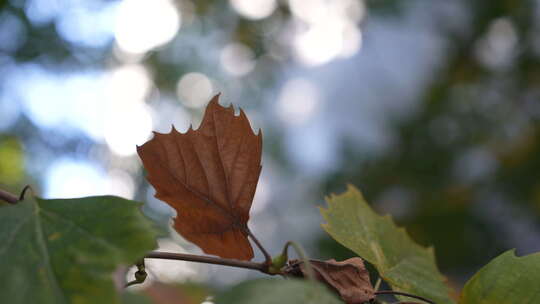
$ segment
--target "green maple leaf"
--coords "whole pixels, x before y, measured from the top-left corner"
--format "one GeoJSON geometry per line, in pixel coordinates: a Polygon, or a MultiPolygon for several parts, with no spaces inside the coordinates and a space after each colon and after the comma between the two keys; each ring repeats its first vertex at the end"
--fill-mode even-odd
{"type": "Polygon", "coordinates": [[[307,303],[314,304],[339,304],[343,303],[336,295],[322,284],[305,280],[290,279],[286,280],[280,279],[258,279],[244,282],[216,297],[215,304],[250,304],[254,303],[263,304],[303,304],[307,303]]]}
{"type": "Polygon", "coordinates": [[[531,303],[540,303],[540,253],[536,253],[521,257],[516,257],[513,250],[510,250],[497,257],[479,271],[465,284],[459,304],[489,304],[493,303],[504,304],[517,303],[522,304],[531,303]]]}
{"type": "Polygon", "coordinates": [[[391,285],[393,290],[405,292],[425,297],[434,301],[439,304],[456,303],[450,298],[451,289],[445,284],[446,278],[437,270],[433,249],[420,246],[411,239],[403,228],[398,228],[389,216],[380,216],[375,213],[366,202],[360,191],[353,186],[349,186],[347,191],[340,195],[332,195],[326,199],[328,203],[328,209],[320,208],[321,213],[327,223],[321,225],[335,240],[356,253],[365,260],[374,265],[382,278],[391,285]]]}
{"type": "Polygon", "coordinates": [[[120,298],[113,283],[112,273],[120,265],[133,264],[147,252],[155,248],[155,233],[150,222],[139,211],[140,203],[112,196],[100,196],[74,199],[58,199],[48,200],[37,198],[28,198],[14,205],[0,207],[0,292],[2,299],[11,304],[28,303],[44,304],[55,303],[120,303],[120,298]]]}

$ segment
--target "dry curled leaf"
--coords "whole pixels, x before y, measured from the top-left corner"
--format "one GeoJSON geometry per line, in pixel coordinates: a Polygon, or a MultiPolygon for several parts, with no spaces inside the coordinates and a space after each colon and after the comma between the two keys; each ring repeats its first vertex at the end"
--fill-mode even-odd
{"type": "Polygon", "coordinates": [[[190,129],[185,133],[180,133],[173,128],[169,134],[154,133],[154,138],[136,149],[148,173],[147,178],[156,190],[156,197],[172,206],[178,213],[173,226],[183,237],[197,245],[206,253],[234,259],[249,260],[253,258],[253,250],[249,241],[247,224],[250,209],[261,169],[262,133],[254,133],[244,112],[240,109],[240,115],[235,117],[232,105],[227,108],[219,106],[217,94],[207,106],[201,125],[197,130],[190,129]]]}
{"type": "MultiPolygon", "coordinates": [[[[327,285],[337,292],[347,304],[360,304],[372,300],[375,296],[375,292],[369,278],[369,274],[365,267],[362,258],[356,257],[344,261],[338,262],[333,259],[325,261],[314,260],[310,260],[316,279],[327,285]]],[[[286,275],[301,277],[307,277],[306,269],[303,262],[298,260],[291,260],[289,264],[284,271],[286,275]]]]}

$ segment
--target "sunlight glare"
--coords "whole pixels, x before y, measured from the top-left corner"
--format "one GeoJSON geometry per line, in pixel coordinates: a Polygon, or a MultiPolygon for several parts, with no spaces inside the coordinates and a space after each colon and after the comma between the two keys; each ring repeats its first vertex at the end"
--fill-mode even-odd
{"type": "Polygon", "coordinates": [[[77,161],[73,159],[63,158],[56,161],[49,167],[45,176],[45,198],[71,198],[106,194],[105,175],[102,171],[97,169],[95,166],[88,162],[77,161]]]}
{"type": "Polygon", "coordinates": [[[317,23],[321,19],[326,17],[326,9],[325,0],[289,0],[289,6],[294,16],[305,22],[310,23],[317,23]]]}
{"type": "Polygon", "coordinates": [[[316,0],[289,0],[289,6],[296,20],[292,24],[292,30],[293,34],[292,45],[295,51],[296,59],[301,63],[307,66],[315,66],[324,64],[336,58],[341,57],[345,58],[350,57],[357,53],[361,46],[361,33],[357,23],[364,17],[365,11],[364,3],[362,1],[350,0],[338,0],[334,1],[316,0]]]}
{"type": "Polygon", "coordinates": [[[343,38],[341,50],[339,54],[340,57],[347,58],[354,56],[360,49],[362,45],[362,32],[355,26],[351,24],[345,26],[343,30],[343,38]]]}
{"type": "Polygon", "coordinates": [[[179,29],[181,24],[181,18],[180,13],[171,0],[155,0],[151,1],[143,0],[124,0],[119,6],[115,32],[115,36],[119,47],[123,50],[129,53],[144,53],[154,48],[162,45],[170,41],[175,36],[179,29]]]}
{"type": "Polygon", "coordinates": [[[132,64],[130,65],[126,65],[113,69],[109,74],[106,82],[110,100],[115,103],[141,101],[146,97],[150,90],[152,85],[150,77],[147,71],[142,65],[136,64],[132,64]]]}
{"type": "Polygon", "coordinates": [[[144,100],[151,90],[152,84],[150,77],[144,67],[140,65],[126,65],[112,70],[108,76],[106,91],[107,101],[107,105],[104,111],[105,140],[112,152],[120,156],[129,156],[136,153],[136,145],[142,145],[149,137],[152,130],[152,115],[151,110],[144,102],[144,100]]]}
{"type": "Polygon", "coordinates": [[[273,13],[277,6],[276,0],[230,0],[231,5],[239,14],[248,19],[257,20],[265,18],[269,16],[273,13]]]}
{"type": "Polygon", "coordinates": [[[142,103],[138,104],[135,104],[116,111],[114,110],[107,112],[108,116],[105,123],[105,140],[112,152],[120,156],[130,156],[136,154],[136,145],[142,145],[150,136],[152,129],[152,122],[151,109],[142,103]]]}
{"type": "Polygon", "coordinates": [[[337,56],[341,51],[343,40],[343,36],[341,32],[341,26],[337,23],[329,22],[327,23],[320,23],[310,27],[308,30],[296,37],[294,44],[296,51],[297,59],[306,65],[310,66],[323,64],[328,62],[337,56]]]}

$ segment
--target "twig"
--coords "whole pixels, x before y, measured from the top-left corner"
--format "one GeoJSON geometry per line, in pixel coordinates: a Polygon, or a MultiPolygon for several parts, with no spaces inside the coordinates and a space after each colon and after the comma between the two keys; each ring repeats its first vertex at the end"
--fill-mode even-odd
{"type": "Polygon", "coordinates": [[[268,265],[265,263],[261,263],[220,258],[188,254],[179,253],[163,252],[151,252],[146,255],[145,258],[163,259],[178,260],[188,261],[202,263],[213,264],[227,266],[250,269],[257,270],[262,272],[268,274],[268,265]]]}
{"type": "Polygon", "coordinates": [[[20,201],[24,200],[25,195],[28,190],[32,191],[33,193],[33,190],[30,185],[26,185],[21,192],[18,199],[20,201]]]}
{"type": "Polygon", "coordinates": [[[141,259],[136,265],[136,266],[138,270],[134,273],[135,279],[126,283],[124,287],[127,287],[138,284],[142,284],[146,280],[147,274],[145,268],[144,259],[141,259]]]}
{"type": "Polygon", "coordinates": [[[376,291],[375,294],[378,295],[386,294],[395,295],[399,295],[413,298],[421,300],[427,303],[433,304],[437,304],[436,303],[426,298],[420,296],[414,295],[408,293],[396,291],[388,290],[382,290],[380,291],[376,291]]]}
{"type": "Polygon", "coordinates": [[[315,280],[315,273],[311,264],[311,263],[304,250],[300,245],[295,242],[291,241],[288,241],[284,247],[283,252],[282,254],[288,257],[288,247],[291,246],[294,248],[301,261],[304,263],[306,270],[307,277],[311,280],[315,280]]]}
{"type": "Polygon", "coordinates": [[[263,254],[265,258],[265,262],[268,266],[272,263],[272,259],[268,252],[266,250],[258,240],[253,234],[250,229],[246,227],[246,229],[245,230],[248,235],[254,242],[261,251],[263,254]]]}
{"type": "Polygon", "coordinates": [[[16,196],[4,190],[0,189],[0,200],[4,201],[11,204],[16,204],[19,200],[20,199],[16,196]]]}

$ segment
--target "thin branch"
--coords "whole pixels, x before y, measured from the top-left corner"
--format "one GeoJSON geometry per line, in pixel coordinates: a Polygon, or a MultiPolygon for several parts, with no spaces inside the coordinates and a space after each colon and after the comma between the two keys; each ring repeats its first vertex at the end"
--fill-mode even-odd
{"type": "Polygon", "coordinates": [[[258,240],[253,234],[250,229],[246,227],[245,231],[246,231],[248,235],[254,242],[261,251],[263,254],[265,258],[265,261],[266,265],[270,265],[272,262],[272,258],[266,250],[258,240]]]}
{"type": "Polygon", "coordinates": [[[188,254],[179,253],[163,252],[151,252],[144,257],[147,258],[162,259],[179,260],[188,261],[202,263],[213,264],[227,266],[250,269],[257,270],[268,274],[268,267],[266,263],[261,263],[220,258],[188,254]]]}
{"type": "Polygon", "coordinates": [[[134,274],[135,279],[126,283],[124,287],[128,287],[133,285],[140,284],[144,283],[147,277],[147,273],[145,268],[144,259],[142,259],[136,264],[137,270],[134,274]]]}
{"type": "Polygon", "coordinates": [[[4,201],[11,204],[16,204],[19,200],[20,199],[16,196],[4,190],[0,189],[0,200],[4,201]]]}
{"type": "Polygon", "coordinates": [[[21,192],[18,199],[20,201],[24,200],[25,195],[28,190],[32,191],[33,193],[33,190],[30,185],[26,185],[21,192]]]}
{"type": "Polygon", "coordinates": [[[292,241],[288,241],[284,247],[283,251],[282,255],[283,253],[287,258],[288,256],[288,247],[291,246],[294,248],[297,254],[300,259],[304,264],[306,269],[307,278],[314,281],[315,279],[315,273],[312,266],[310,261],[306,254],[304,249],[297,243],[292,241]]]}
{"type": "Polygon", "coordinates": [[[421,300],[427,303],[433,304],[437,304],[436,303],[426,298],[420,296],[414,295],[408,293],[396,291],[388,290],[382,290],[380,291],[376,291],[375,294],[378,295],[388,294],[393,295],[399,295],[413,298],[421,300]]]}

